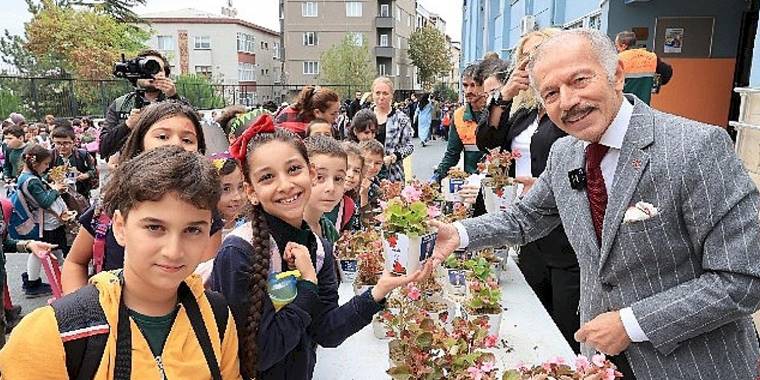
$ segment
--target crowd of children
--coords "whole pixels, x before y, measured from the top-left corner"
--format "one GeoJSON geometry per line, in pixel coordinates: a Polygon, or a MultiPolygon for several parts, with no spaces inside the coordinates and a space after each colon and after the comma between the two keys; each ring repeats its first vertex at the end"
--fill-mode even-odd
{"type": "Polygon", "coordinates": [[[6,240],[10,250],[19,247],[32,251],[24,278],[27,295],[50,295],[50,287],[40,281],[40,256],[57,254],[63,264],[61,283],[64,296],[29,314],[21,321],[0,353],[0,372],[6,379],[37,378],[112,378],[311,379],[316,361],[316,346],[334,347],[370,323],[373,316],[384,308],[386,294],[396,288],[430,275],[431,265],[406,276],[383,275],[376,286],[339,307],[337,269],[332,246],[341,233],[374,226],[385,154],[383,145],[374,138],[380,127],[371,109],[359,111],[346,128],[344,141],[335,140],[333,104],[321,111],[318,104],[301,98],[301,107],[312,107],[314,113],[303,119],[293,107],[276,121],[267,111],[253,117],[245,112],[227,113],[220,125],[231,139],[230,151],[204,156],[206,149],[201,117],[185,103],[166,101],[145,106],[113,165],[115,169],[95,200],[89,201],[91,191],[98,187],[96,163],[86,145],[92,143],[92,122],[51,119],[50,149],[39,142],[43,124],[33,132],[12,122],[4,127],[5,180],[16,180],[16,193],[28,194],[32,212],[43,210],[39,226],[40,242],[6,240]],[[285,305],[273,304],[266,286],[277,273],[299,271],[296,299],[285,305]],[[72,192],[88,201],[82,209],[73,210],[72,192]],[[79,221],[70,246],[67,241],[70,221],[79,221]],[[27,353],[27,342],[32,339],[44,341],[31,353],[27,353]]]}

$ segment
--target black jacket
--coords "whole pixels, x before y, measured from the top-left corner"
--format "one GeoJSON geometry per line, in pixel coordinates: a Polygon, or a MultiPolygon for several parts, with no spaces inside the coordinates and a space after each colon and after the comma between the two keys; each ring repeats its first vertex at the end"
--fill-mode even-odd
{"type": "MultiPolygon", "coordinates": [[[[102,158],[107,161],[110,156],[119,152],[126,141],[131,131],[126,125],[126,121],[135,104],[134,91],[116,99],[110,104],[106,112],[103,129],[100,131],[99,153],[102,158]]],[[[162,101],[168,99],[179,101],[190,105],[187,99],[176,94],[173,97],[165,98],[163,92],[159,96],[158,101],[162,101]]]]}
{"type": "MultiPolygon", "coordinates": [[[[536,118],[538,113],[536,109],[522,109],[516,112],[513,116],[509,117],[510,104],[506,105],[501,117],[498,129],[489,125],[489,109],[484,111],[476,131],[476,143],[482,152],[498,147],[510,151],[513,139],[528,128],[536,118]]],[[[523,251],[534,251],[542,256],[543,260],[550,266],[564,268],[578,266],[576,255],[569,242],[562,226],[560,225],[548,235],[523,247],[523,251]]],[[[541,119],[538,127],[531,139],[530,151],[531,157],[531,169],[533,177],[539,177],[545,169],[551,147],[556,140],[567,135],[552,122],[546,114],[541,119]]],[[[510,167],[510,175],[515,176],[515,166],[510,167]]]]}

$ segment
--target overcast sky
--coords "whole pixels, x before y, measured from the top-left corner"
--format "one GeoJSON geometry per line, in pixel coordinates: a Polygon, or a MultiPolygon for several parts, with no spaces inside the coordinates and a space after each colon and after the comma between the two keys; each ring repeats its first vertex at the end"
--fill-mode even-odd
{"type": "MultiPolygon", "coordinates": [[[[249,21],[274,30],[279,30],[278,0],[233,0],[233,4],[238,10],[239,18],[249,21]]],[[[417,0],[421,5],[431,12],[440,14],[447,23],[447,33],[456,41],[461,41],[462,0],[417,0]]],[[[148,0],[147,5],[135,8],[136,13],[159,12],[191,7],[212,13],[219,14],[223,4],[227,4],[225,0],[207,0],[200,3],[189,3],[185,0],[148,0]]],[[[2,0],[3,9],[0,13],[0,30],[7,29],[13,34],[23,34],[23,23],[28,21],[31,17],[26,8],[25,0],[2,0]]]]}

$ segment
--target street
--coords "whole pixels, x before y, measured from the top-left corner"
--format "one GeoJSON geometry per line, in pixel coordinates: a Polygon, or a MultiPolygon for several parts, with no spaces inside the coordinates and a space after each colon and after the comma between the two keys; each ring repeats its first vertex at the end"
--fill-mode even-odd
{"type": "MultiPolygon", "coordinates": [[[[22,305],[22,314],[26,314],[38,307],[46,305],[49,297],[42,297],[31,299],[26,299],[21,287],[21,273],[26,272],[26,265],[28,254],[24,253],[6,253],[6,270],[8,274],[8,285],[11,293],[11,297],[14,305],[22,305]]],[[[432,175],[434,166],[437,166],[444,154],[446,146],[446,142],[441,139],[432,141],[425,147],[421,147],[418,139],[415,139],[415,151],[413,155],[412,164],[413,172],[416,177],[423,180],[429,179],[432,175]]],[[[44,282],[48,282],[47,281],[43,271],[42,277],[44,282]]],[[[4,196],[5,192],[3,188],[0,192],[4,196]]],[[[103,164],[100,168],[101,171],[105,169],[103,164]]]]}

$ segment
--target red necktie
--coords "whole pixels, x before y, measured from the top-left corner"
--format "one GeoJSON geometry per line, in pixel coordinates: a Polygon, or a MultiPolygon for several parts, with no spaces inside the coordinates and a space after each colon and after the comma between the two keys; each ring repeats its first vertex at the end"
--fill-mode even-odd
{"type": "Polygon", "coordinates": [[[586,149],[587,194],[590,206],[592,220],[596,234],[598,244],[601,246],[601,239],[603,224],[608,198],[600,163],[607,152],[609,148],[598,143],[591,143],[586,149]]]}

